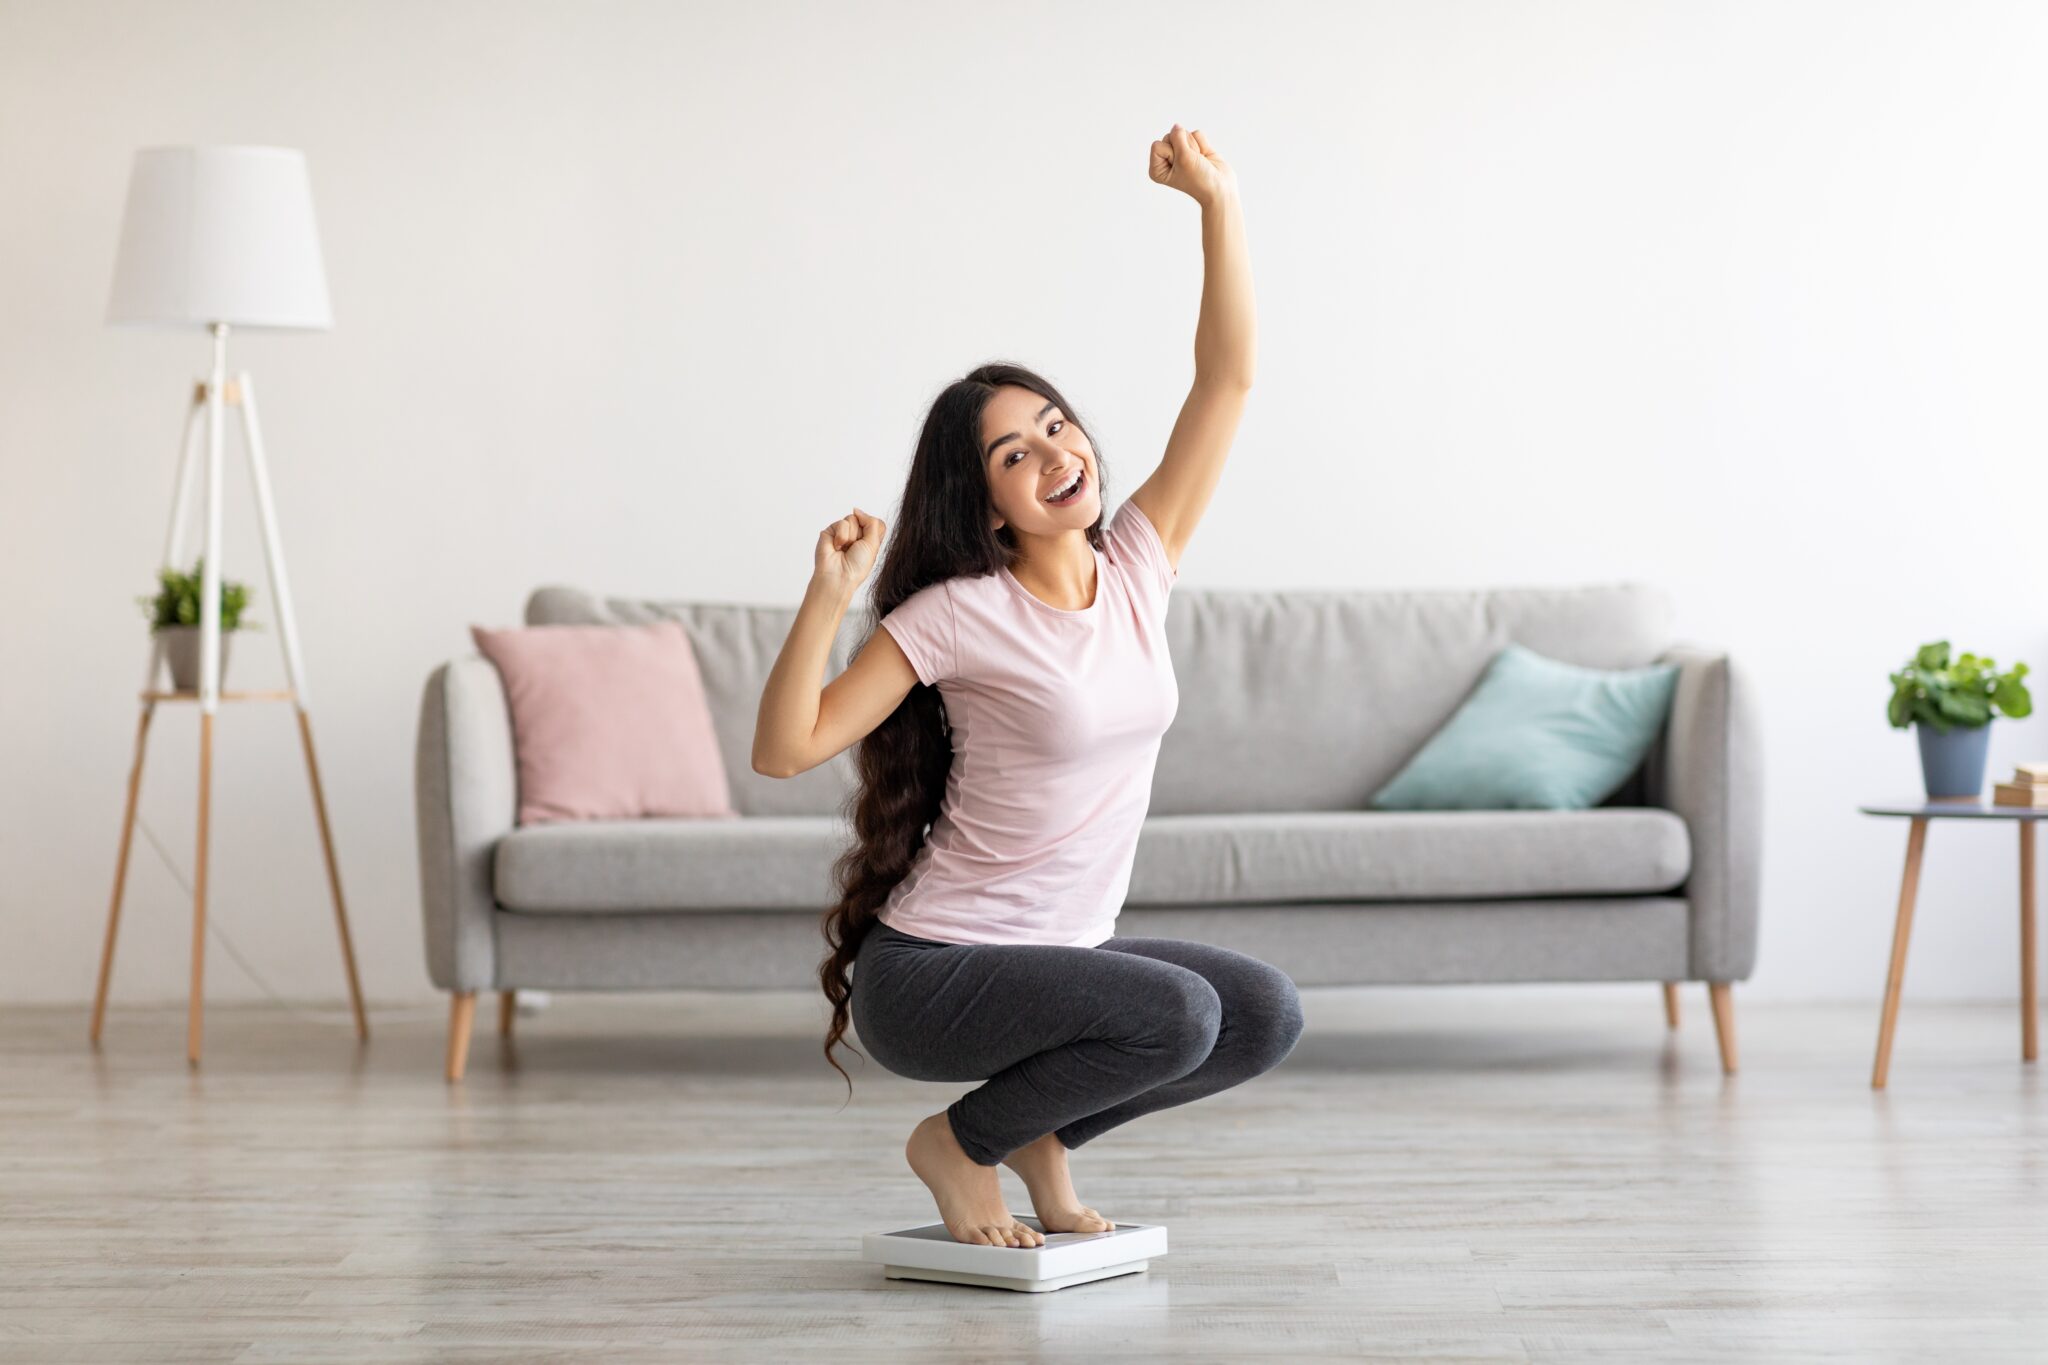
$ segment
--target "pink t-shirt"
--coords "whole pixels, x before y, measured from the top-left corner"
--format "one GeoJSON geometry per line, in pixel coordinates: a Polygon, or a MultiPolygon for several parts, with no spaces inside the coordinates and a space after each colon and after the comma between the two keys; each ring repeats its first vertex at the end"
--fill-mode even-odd
{"type": "Polygon", "coordinates": [[[1128,498],[1105,526],[1106,551],[1095,551],[1097,592],[1090,607],[1076,611],[1058,609],[1034,597],[1007,569],[930,584],[900,603],[879,622],[897,641],[923,684],[936,685],[945,704],[954,754],[939,815],[910,869],[879,912],[881,920],[903,933],[944,941],[1096,946],[1111,936],[1127,889],[1162,736],[1177,712],[1178,692],[1163,628],[1169,592],[1178,576],[1150,519],[1128,498]]]}

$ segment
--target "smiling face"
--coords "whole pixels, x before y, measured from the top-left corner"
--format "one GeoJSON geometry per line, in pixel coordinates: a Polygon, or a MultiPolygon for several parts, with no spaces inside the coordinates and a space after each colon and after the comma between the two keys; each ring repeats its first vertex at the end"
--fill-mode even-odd
{"type": "Polygon", "coordinates": [[[997,528],[1007,524],[1019,536],[1049,536],[1090,527],[1100,514],[1099,483],[1094,450],[1079,427],[1054,403],[1026,388],[1004,384],[990,397],[982,416],[981,444],[997,528]],[[1078,493],[1058,503],[1046,501],[1049,496],[1067,487],[1078,473],[1082,478],[1078,493]]]}

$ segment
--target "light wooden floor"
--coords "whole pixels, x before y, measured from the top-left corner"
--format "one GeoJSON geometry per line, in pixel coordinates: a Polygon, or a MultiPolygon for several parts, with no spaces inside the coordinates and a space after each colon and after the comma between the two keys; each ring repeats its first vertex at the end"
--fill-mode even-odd
{"type": "Polygon", "coordinates": [[[9,1360],[939,1360],[1057,1358],[1612,1360],[2042,1360],[2048,1357],[2048,1116],[2040,1065],[2021,1065],[2015,1008],[1905,1005],[1888,1092],[1868,1090],[1876,1007],[1770,1007],[1737,1000],[1743,1074],[1720,1076],[1702,987],[1687,988],[1682,1031],[1667,1036],[1655,986],[1572,1000],[1546,989],[1305,992],[1309,1031],[1281,1069],[1222,1096],[1139,1120],[1075,1154],[1082,1197],[1118,1219],[1169,1224],[1173,1250],[1147,1273],[1039,1295],[885,1280],[857,1257],[860,1234],[932,1221],[930,1202],[900,1161],[902,1136],[962,1088],[909,1083],[857,1062],[853,1105],[815,1052],[816,1003],[802,996],[558,995],[505,1054],[484,1009],[466,1082],[442,1080],[442,1011],[376,1012],[362,1053],[347,1027],[262,1007],[210,1009],[203,1070],[185,1068],[182,1009],[111,1011],[102,1052],[87,1047],[87,1008],[0,1010],[0,1357],[9,1360]]]}

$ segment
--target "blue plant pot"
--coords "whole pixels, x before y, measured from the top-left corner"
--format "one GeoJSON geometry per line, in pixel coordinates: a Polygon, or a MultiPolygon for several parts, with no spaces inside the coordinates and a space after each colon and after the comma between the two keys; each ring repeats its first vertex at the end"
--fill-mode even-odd
{"type": "Polygon", "coordinates": [[[1952,726],[1946,734],[1927,724],[1915,721],[1926,792],[1929,798],[1981,796],[1986,772],[1990,723],[1974,727],[1952,726]]]}

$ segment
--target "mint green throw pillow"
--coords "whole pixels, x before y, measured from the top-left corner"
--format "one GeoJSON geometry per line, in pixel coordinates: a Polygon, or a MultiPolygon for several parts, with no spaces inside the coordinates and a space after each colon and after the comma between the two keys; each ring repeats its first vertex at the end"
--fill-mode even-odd
{"type": "Polygon", "coordinates": [[[1674,663],[1618,671],[1589,668],[1550,659],[1512,642],[1500,651],[1462,706],[1369,802],[1378,810],[1588,809],[1612,795],[1638,767],[1667,719],[1679,669],[1674,663]]]}

